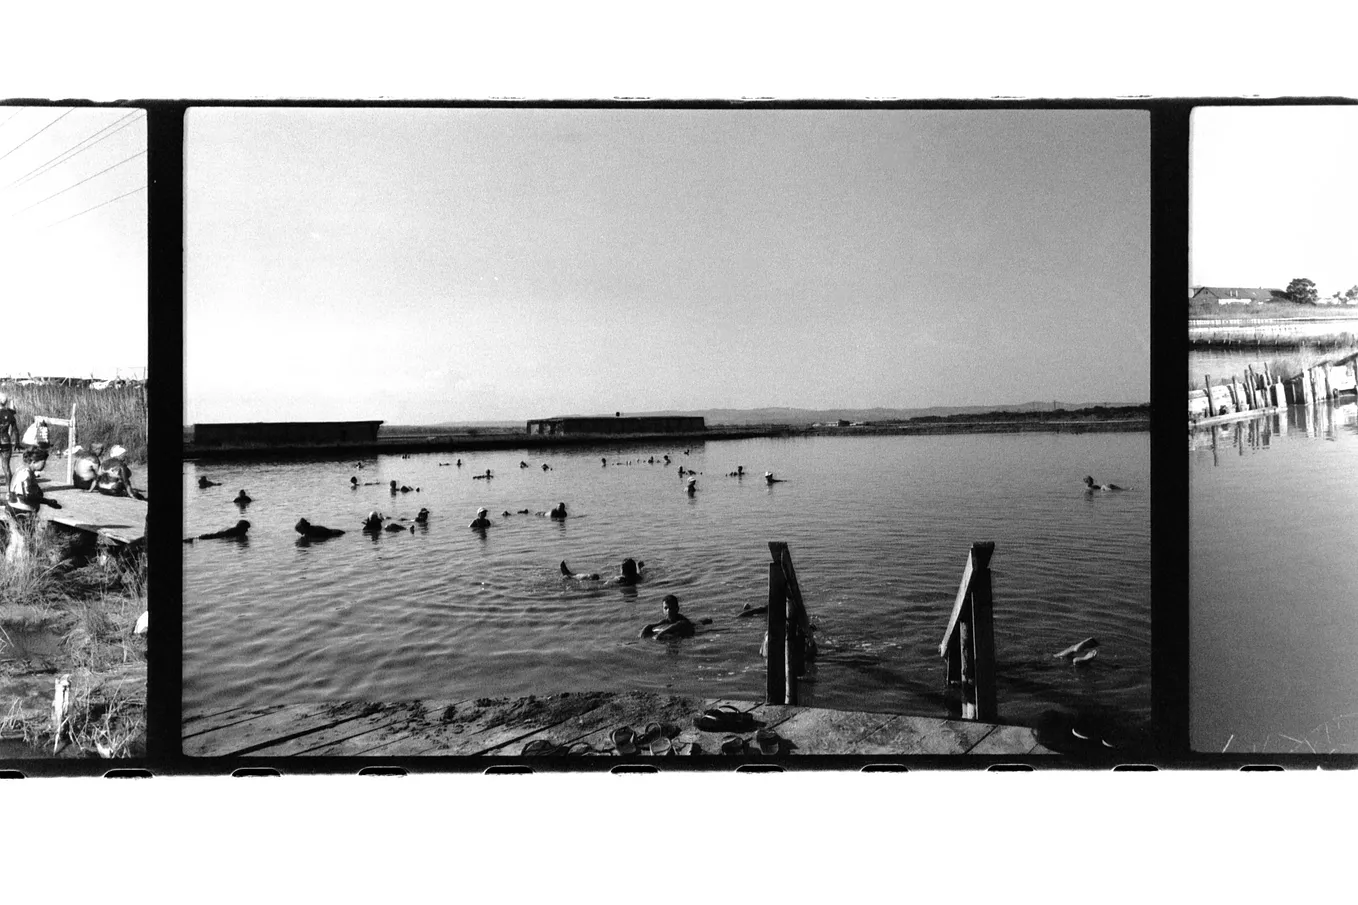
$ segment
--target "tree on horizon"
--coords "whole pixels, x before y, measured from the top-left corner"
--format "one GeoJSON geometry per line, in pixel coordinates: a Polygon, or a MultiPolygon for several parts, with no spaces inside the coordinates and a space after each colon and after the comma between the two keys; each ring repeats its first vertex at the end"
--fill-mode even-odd
{"type": "Polygon", "coordinates": [[[1288,299],[1299,304],[1315,304],[1319,297],[1314,282],[1306,278],[1294,278],[1288,285],[1285,293],[1288,299]]]}

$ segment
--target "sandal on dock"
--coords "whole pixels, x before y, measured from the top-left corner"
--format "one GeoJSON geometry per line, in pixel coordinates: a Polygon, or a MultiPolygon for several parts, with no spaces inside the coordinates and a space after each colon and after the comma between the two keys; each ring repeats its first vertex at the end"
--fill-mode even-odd
{"type": "Polygon", "coordinates": [[[762,755],[769,756],[775,755],[780,752],[782,740],[780,736],[772,729],[761,729],[756,733],[755,740],[759,751],[762,755]]]}
{"type": "Polygon", "coordinates": [[[583,741],[578,741],[559,752],[568,756],[585,756],[596,755],[600,753],[589,744],[583,741]]]}
{"type": "Polygon", "coordinates": [[[727,755],[736,755],[744,753],[746,740],[743,737],[735,735],[730,735],[723,739],[720,745],[721,753],[727,755]]]}
{"type": "Polygon", "coordinates": [[[521,756],[528,757],[539,757],[556,755],[562,752],[560,746],[550,740],[544,739],[536,739],[527,743],[520,752],[521,756]]]}
{"type": "Polygon", "coordinates": [[[668,737],[662,734],[650,742],[648,749],[648,753],[652,756],[667,756],[675,754],[673,746],[668,737]]]}
{"type": "Polygon", "coordinates": [[[659,739],[667,737],[661,724],[656,722],[652,722],[647,724],[641,735],[634,739],[639,746],[649,746],[659,739]]]}
{"type": "Polygon", "coordinates": [[[741,711],[733,705],[721,705],[706,711],[694,719],[694,726],[701,730],[716,732],[738,732],[747,730],[753,727],[754,719],[752,714],[741,711]]]}
{"type": "Polygon", "coordinates": [[[629,727],[625,726],[614,729],[610,737],[617,754],[624,756],[634,755],[638,753],[635,732],[629,727]]]}

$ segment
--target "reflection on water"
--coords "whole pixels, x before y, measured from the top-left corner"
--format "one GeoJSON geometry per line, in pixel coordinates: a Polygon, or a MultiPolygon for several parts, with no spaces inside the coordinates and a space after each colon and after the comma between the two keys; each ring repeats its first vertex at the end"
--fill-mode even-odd
{"type": "Polygon", "coordinates": [[[1249,751],[1358,750],[1352,729],[1342,718],[1358,712],[1358,612],[1352,605],[1352,589],[1358,585],[1358,563],[1352,541],[1358,534],[1358,404],[1294,406],[1272,415],[1197,432],[1190,441],[1191,731],[1193,748],[1204,751],[1249,751]]]}
{"type": "Polygon", "coordinates": [[[767,600],[768,540],[788,541],[822,650],[803,687],[806,704],[942,715],[943,667],[937,649],[972,541],[992,540],[1001,718],[1030,723],[1049,708],[1110,707],[1131,723],[1149,719],[1149,440],[1142,434],[802,438],[709,442],[691,448],[512,450],[463,453],[464,468],[440,466],[448,455],[374,456],[361,462],[185,463],[185,535],[226,528],[239,516],[229,500],[243,486],[253,498],[249,544],[207,540],[184,546],[184,703],[186,708],[316,701],[443,699],[585,690],[639,689],[763,699],[762,619],[735,618],[745,604],[767,600]],[[636,637],[671,592],[687,615],[714,619],[693,639],[662,645],[636,637]],[[638,587],[563,579],[558,566],[613,576],[626,556],[647,563],[638,587]],[[415,532],[363,534],[358,524],[370,509],[410,520],[422,506],[432,514],[415,532]],[[1088,635],[1101,640],[1099,657],[1078,669],[1051,655],[1088,635]],[[293,526],[299,518],[349,532],[327,541],[298,544],[293,526]],[[1125,493],[1085,494],[1080,480],[1087,474],[1133,488],[1125,493]],[[564,501],[571,515],[562,522],[529,514],[564,501]],[[484,504],[493,525],[483,532],[467,525],[484,504]],[[678,466],[697,471],[697,492],[689,497],[678,466]],[[393,479],[420,491],[392,496],[385,485],[393,479]],[[766,469],[787,480],[773,486],[761,480],[766,469]],[[224,487],[197,488],[204,473],[224,487]]]}

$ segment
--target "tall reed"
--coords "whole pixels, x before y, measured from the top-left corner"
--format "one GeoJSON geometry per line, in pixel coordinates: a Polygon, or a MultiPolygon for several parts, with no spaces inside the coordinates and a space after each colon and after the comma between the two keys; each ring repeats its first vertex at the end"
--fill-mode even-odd
{"type": "MultiPolygon", "coordinates": [[[[21,433],[36,415],[68,419],[73,403],[77,404],[77,442],[87,450],[95,441],[109,446],[115,443],[127,448],[129,460],[145,462],[147,453],[148,423],[147,389],[145,385],[134,385],[97,390],[92,388],[54,385],[21,385],[0,383],[0,390],[8,394],[18,415],[19,428],[21,433]]],[[[54,449],[63,449],[70,443],[66,427],[52,427],[51,440],[54,449]]]]}

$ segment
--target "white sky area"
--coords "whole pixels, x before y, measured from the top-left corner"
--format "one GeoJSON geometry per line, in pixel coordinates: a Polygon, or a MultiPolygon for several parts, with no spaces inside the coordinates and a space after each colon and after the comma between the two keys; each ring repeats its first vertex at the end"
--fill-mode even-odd
{"type": "Polygon", "coordinates": [[[1064,399],[1142,402],[1148,398],[1148,117],[1140,112],[194,109],[185,121],[185,422],[378,417],[392,423],[524,419],[557,415],[722,407],[974,404],[1064,399]]]}
{"type": "Polygon", "coordinates": [[[7,341],[0,363],[0,376],[144,377],[147,360],[147,280],[146,119],[138,109],[0,106],[0,300],[12,329],[16,312],[27,312],[43,327],[33,340],[7,341]]]}
{"type": "Polygon", "coordinates": [[[1199,108],[1192,113],[1190,163],[1190,281],[1192,285],[1285,288],[1294,277],[1310,278],[1324,297],[1358,284],[1358,107],[1317,107],[1199,108]]]}

